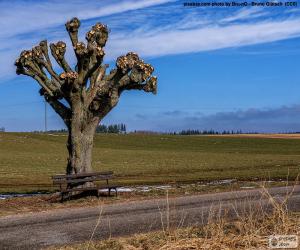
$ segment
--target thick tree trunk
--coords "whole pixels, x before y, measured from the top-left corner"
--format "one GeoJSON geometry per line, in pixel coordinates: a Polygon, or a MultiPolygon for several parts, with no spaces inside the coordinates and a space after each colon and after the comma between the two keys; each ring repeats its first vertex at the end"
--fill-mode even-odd
{"type": "Polygon", "coordinates": [[[74,107],[74,110],[72,114],[72,118],[70,122],[69,130],[69,134],[68,138],[67,147],[69,155],[68,158],[67,171],[66,169],[67,174],[72,174],[85,173],[92,172],[92,155],[93,143],[95,131],[100,119],[98,118],[88,119],[91,115],[88,111],[83,108],[78,102],[74,107]]]}
{"type": "Polygon", "coordinates": [[[67,174],[74,174],[87,172],[91,172],[92,170],[92,156],[93,140],[94,132],[92,131],[85,131],[83,132],[70,129],[69,134],[67,147],[69,153],[67,169],[67,174]]]}

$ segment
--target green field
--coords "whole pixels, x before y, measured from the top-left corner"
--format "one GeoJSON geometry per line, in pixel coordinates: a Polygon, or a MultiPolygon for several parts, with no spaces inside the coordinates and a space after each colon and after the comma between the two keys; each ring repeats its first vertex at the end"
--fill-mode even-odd
{"type": "MultiPolygon", "coordinates": [[[[300,168],[300,140],[294,139],[248,138],[213,136],[148,135],[140,135],[132,134],[128,135],[96,134],[93,156],[93,168],[97,171],[114,170],[119,182],[127,185],[138,184],[186,182],[234,178],[240,180],[287,178],[288,173],[291,178],[295,178],[300,168]]],[[[63,134],[50,135],[27,133],[0,133],[0,192],[16,191],[21,192],[43,190],[51,190],[51,176],[60,173],[64,173],[67,156],[67,152],[65,146],[67,137],[63,134]]]]}

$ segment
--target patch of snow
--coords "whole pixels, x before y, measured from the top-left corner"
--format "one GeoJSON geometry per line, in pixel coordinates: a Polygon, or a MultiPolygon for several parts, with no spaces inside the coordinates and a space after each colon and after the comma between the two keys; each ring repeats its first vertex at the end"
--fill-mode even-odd
{"type": "Polygon", "coordinates": [[[212,181],[207,184],[211,185],[223,185],[230,184],[237,181],[236,179],[226,179],[224,180],[220,180],[212,181]]]}
{"type": "Polygon", "coordinates": [[[172,186],[168,185],[162,185],[158,186],[152,186],[153,189],[163,189],[163,190],[172,188],[172,186]]]}
{"type": "Polygon", "coordinates": [[[9,198],[24,197],[30,197],[38,195],[39,195],[43,194],[39,192],[35,193],[23,194],[14,193],[10,194],[0,194],[0,200],[8,199],[9,198]]]}
{"type": "Polygon", "coordinates": [[[57,134],[47,133],[47,135],[54,136],[66,136],[68,135],[62,134],[57,134]]]}
{"type": "Polygon", "coordinates": [[[131,192],[135,190],[132,188],[121,187],[116,189],[118,190],[116,191],[121,192],[131,192]]]}
{"type": "MultiPolygon", "coordinates": [[[[135,190],[131,188],[121,187],[120,187],[116,189],[118,190],[116,191],[121,192],[131,192],[135,190]]],[[[102,192],[106,192],[109,190],[106,188],[98,190],[102,192]]],[[[115,192],[115,190],[113,189],[111,189],[111,192],[115,192]]]]}

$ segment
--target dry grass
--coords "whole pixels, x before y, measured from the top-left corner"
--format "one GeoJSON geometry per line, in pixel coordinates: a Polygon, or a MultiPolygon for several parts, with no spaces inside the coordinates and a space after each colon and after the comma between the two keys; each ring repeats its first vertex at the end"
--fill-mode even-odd
{"type": "Polygon", "coordinates": [[[287,201],[291,194],[287,194],[285,199],[280,201],[271,196],[265,188],[263,194],[267,197],[272,210],[267,212],[260,205],[250,206],[245,207],[245,213],[239,214],[236,209],[236,220],[233,221],[219,210],[211,210],[207,224],[203,226],[180,229],[169,228],[168,225],[164,225],[162,231],[148,233],[146,234],[137,234],[133,236],[124,238],[115,238],[102,241],[97,241],[49,249],[62,250],[75,250],[80,249],[99,250],[103,249],[118,250],[138,250],[147,249],[174,250],[208,249],[215,250],[231,250],[236,249],[240,250],[259,249],[268,249],[268,236],[276,234],[283,235],[300,235],[300,214],[290,212],[287,208],[287,201]]]}
{"type": "MultiPolygon", "coordinates": [[[[71,200],[67,200],[63,203],[60,202],[60,195],[57,193],[40,195],[29,197],[17,197],[0,200],[0,216],[29,213],[30,212],[40,212],[58,209],[88,207],[94,207],[98,205],[99,201],[96,196],[89,196],[78,199],[71,200]]],[[[259,181],[253,182],[244,182],[236,182],[225,184],[218,184],[218,183],[207,186],[195,183],[179,185],[180,184],[174,185],[168,191],[169,197],[176,197],[186,195],[204,194],[211,193],[226,192],[244,190],[243,187],[259,188],[263,182],[259,181]]],[[[136,191],[132,192],[119,192],[117,197],[115,196],[108,197],[104,196],[100,198],[103,204],[111,204],[123,202],[143,200],[157,198],[164,198],[166,190],[160,189],[152,190],[148,192],[140,192],[136,191]]],[[[268,188],[287,185],[285,180],[280,182],[270,182],[264,183],[268,188]]],[[[291,181],[288,185],[292,185],[296,182],[291,181]]]]}

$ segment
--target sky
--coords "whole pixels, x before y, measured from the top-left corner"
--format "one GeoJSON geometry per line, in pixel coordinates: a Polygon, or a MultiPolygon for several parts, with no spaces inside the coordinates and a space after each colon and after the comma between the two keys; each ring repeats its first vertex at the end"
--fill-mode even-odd
{"type": "MultiPolygon", "coordinates": [[[[105,61],[113,69],[117,57],[131,51],[135,51],[146,61],[155,67],[154,75],[158,77],[158,95],[136,91],[123,92],[117,107],[101,122],[105,124],[126,123],[128,131],[139,130],[150,130],[168,132],[186,129],[213,130],[241,130],[245,132],[291,132],[300,131],[300,7],[184,7],[184,1],[168,0],[141,0],[137,1],[97,0],[48,1],[28,0],[0,0],[0,127],[5,127],[6,131],[31,131],[44,129],[45,105],[38,92],[39,86],[32,78],[15,75],[14,62],[22,50],[31,48],[46,38],[49,43],[61,40],[67,42],[67,59],[74,67],[75,59],[64,24],[68,20],[75,16],[81,19],[80,40],[84,41],[85,33],[97,22],[107,24],[111,32],[105,50],[105,61]]],[[[47,105],[47,129],[58,129],[65,127],[57,114],[47,105]]]]}

